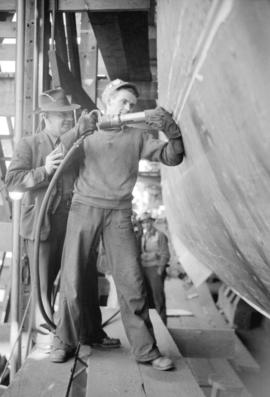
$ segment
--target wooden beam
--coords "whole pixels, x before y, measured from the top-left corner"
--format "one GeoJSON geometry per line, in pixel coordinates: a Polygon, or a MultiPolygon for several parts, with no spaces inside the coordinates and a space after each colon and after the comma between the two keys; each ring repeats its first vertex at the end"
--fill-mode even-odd
{"type": "MultiPolygon", "coordinates": [[[[118,316],[106,326],[105,330],[109,335],[120,338],[122,344],[121,349],[117,349],[111,350],[109,355],[105,350],[95,349],[88,362],[89,370],[86,395],[90,396],[107,396],[111,397],[124,396],[148,397],[152,396],[181,397],[202,397],[203,394],[189,369],[168,332],[168,331],[155,310],[150,310],[151,319],[157,341],[158,346],[162,354],[169,356],[174,360],[176,368],[172,371],[165,371],[161,373],[155,370],[149,365],[137,363],[130,354],[130,346],[124,331],[123,325],[118,316]]],[[[109,317],[110,309],[103,308],[102,314],[104,319],[109,317]]]]}
{"type": "MultiPolygon", "coordinates": [[[[92,11],[121,11],[148,10],[150,7],[150,1],[148,0],[97,0],[58,0],[58,10],[67,12],[69,11],[73,12],[92,11]]],[[[50,0],[50,5],[52,4],[52,0],[50,0]]]]}
{"type": "Polygon", "coordinates": [[[118,12],[113,13],[109,12],[102,12],[88,13],[90,22],[93,28],[97,41],[98,46],[100,50],[110,79],[121,78],[124,80],[145,81],[151,81],[151,76],[149,59],[148,28],[147,12],[118,12]]]}
{"type": "Polygon", "coordinates": [[[128,66],[124,47],[119,22],[118,13],[92,13],[88,13],[90,23],[93,29],[97,42],[98,47],[102,55],[104,63],[106,67],[109,78],[112,80],[116,78],[121,78],[128,81],[129,79],[128,66]]]}
{"type": "Polygon", "coordinates": [[[33,108],[32,110],[33,102],[33,75],[34,71],[33,64],[34,42],[35,24],[34,25],[35,15],[35,11],[34,2],[30,0],[25,0],[25,26],[24,30],[25,36],[24,69],[24,97],[23,104],[24,108],[23,113],[23,117],[22,136],[28,136],[34,134],[33,127],[33,108]]]}
{"type": "Polygon", "coordinates": [[[67,45],[65,31],[64,23],[63,18],[63,14],[59,12],[57,12],[55,18],[55,38],[56,50],[57,54],[61,59],[64,63],[68,64],[68,60],[67,45]]]}
{"type": "Polygon", "coordinates": [[[71,72],[77,80],[81,82],[81,76],[80,63],[78,47],[77,38],[77,33],[76,22],[75,13],[66,13],[66,22],[67,42],[67,46],[71,72]]]}
{"type": "Polygon", "coordinates": [[[245,388],[244,384],[239,377],[225,360],[215,359],[211,361],[213,369],[214,367],[215,372],[210,374],[208,379],[209,383],[212,387],[211,396],[217,396],[224,397],[229,396],[233,397],[244,396],[250,396],[245,388]]]}
{"type": "Polygon", "coordinates": [[[79,48],[80,62],[81,67],[82,85],[85,90],[88,94],[94,103],[96,103],[97,93],[97,75],[98,59],[98,55],[97,42],[91,25],[87,13],[81,13],[81,29],[80,34],[81,40],[79,48]]]}
{"type": "Polygon", "coordinates": [[[42,73],[40,73],[41,78],[40,82],[41,82],[40,92],[45,91],[50,89],[51,77],[49,73],[49,57],[48,53],[49,49],[49,41],[51,33],[50,13],[49,12],[48,8],[48,4],[49,3],[45,2],[44,7],[44,28],[43,45],[43,49],[42,54],[43,60],[40,64],[40,66],[42,73]]]}
{"type": "MultiPolygon", "coordinates": [[[[150,0],[124,0],[126,1],[118,0],[62,0],[58,0],[58,10],[63,11],[81,12],[86,10],[91,11],[116,11],[127,10],[131,11],[136,10],[148,10],[150,7],[150,0]]],[[[16,0],[0,0],[0,11],[16,11],[16,0]]],[[[52,7],[52,0],[50,0],[50,10],[52,7]]]]}
{"type": "Polygon", "coordinates": [[[16,22],[0,22],[0,38],[16,38],[16,22]]]}
{"type": "Polygon", "coordinates": [[[228,328],[220,329],[199,329],[168,328],[177,346],[181,349],[181,353],[186,357],[193,357],[212,358],[214,357],[231,358],[235,355],[235,334],[233,330],[228,328]]]}
{"type": "Polygon", "coordinates": [[[1,0],[0,3],[0,9],[1,13],[3,11],[16,11],[16,7],[17,1],[15,0],[1,0]]]}
{"type": "Polygon", "coordinates": [[[76,79],[70,71],[67,65],[56,55],[56,59],[58,66],[59,73],[61,86],[62,86],[66,93],[71,95],[73,102],[81,105],[81,107],[90,110],[96,108],[96,106],[87,94],[83,89],[80,82],[76,79]]]}
{"type": "MultiPolygon", "coordinates": [[[[71,369],[74,363],[74,358],[60,365],[51,363],[47,351],[37,348],[30,353],[14,380],[9,386],[5,394],[6,397],[32,397],[40,395],[65,396],[67,392],[67,389],[71,373],[71,369]]],[[[83,389],[86,385],[87,374],[85,369],[79,376],[74,378],[70,395],[81,395],[83,389]]],[[[80,350],[79,358],[86,363],[91,352],[89,346],[82,346],[80,350]]],[[[84,367],[81,361],[78,360],[75,373],[84,367]]]]}

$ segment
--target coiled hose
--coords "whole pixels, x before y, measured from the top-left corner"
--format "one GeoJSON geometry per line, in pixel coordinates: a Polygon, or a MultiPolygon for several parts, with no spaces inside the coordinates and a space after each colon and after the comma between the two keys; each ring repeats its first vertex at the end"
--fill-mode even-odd
{"type": "Polygon", "coordinates": [[[34,242],[34,281],[33,288],[36,288],[37,294],[37,302],[42,315],[45,321],[51,329],[56,329],[56,325],[46,312],[42,301],[40,284],[39,263],[40,234],[42,225],[47,208],[49,198],[53,189],[67,162],[72,157],[74,152],[79,148],[83,141],[92,131],[86,131],[72,146],[64,158],[55,172],[46,191],[45,195],[42,202],[39,214],[35,231],[34,242]]]}

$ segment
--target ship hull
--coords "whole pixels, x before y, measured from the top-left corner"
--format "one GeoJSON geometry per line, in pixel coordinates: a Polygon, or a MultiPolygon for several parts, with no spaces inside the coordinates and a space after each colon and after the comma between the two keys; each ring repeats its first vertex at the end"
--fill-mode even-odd
{"type": "Polygon", "coordinates": [[[176,167],[162,167],[162,187],[170,231],[181,261],[188,273],[193,273],[191,257],[205,277],[209,274],[208,269],[214,272],[244,299],[270,318],[270,155],[270,111],[270,3],[265,0],[226,0],[222,1],[158,0],[157,21],[159,104],[172,112],[182,131],[186,154],[183,163],[176,167]]]}

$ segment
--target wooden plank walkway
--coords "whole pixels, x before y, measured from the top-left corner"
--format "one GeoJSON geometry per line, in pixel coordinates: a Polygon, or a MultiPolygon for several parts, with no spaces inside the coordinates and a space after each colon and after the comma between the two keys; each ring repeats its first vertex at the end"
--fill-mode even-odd
{"type": "Polygon", "coordinates": [[[129,345],[121,322],[118,317],[108,325],[105,330],[111,336],[120,337],[122,345],[121,349],[116,349],[110,352],[95,349],[88,362],[89,367],[88,374],[87,396],[103,397],[118,397],[122,396],[143,397],[155,397],[159,395],[170,397],[184,397],[203,396],[203,394],[171,337],[155,310],[150,310],[151,318],[154,326],[154,330],[161,353],[168,355],[173,359],[176,365],[176,369],[172,371],[161,372],[153,369],[150,365],[138,364],[131,355],[129,345]]]}
{"type": "Polygon", "coordinates": [[[175,341],[182,353],[186,358],[188,364],[202,389],[207,396],[216,397],[214,396],[246,397],[250,396],[244,385],[235,370],[239,370],[259,371],[259,366],[232,329],[219,312],[214,302],[206,284],[204,284],[197,288],[190,284],[189,285],[178,279],[167,280],[166,286],[167,304],[168,309],[175,309],[176,307],[193,314],[190,316],[168,317],[168,327],[175,341]]]}
{"type": "MultiPolygon", "coordinates": [[[[111,336],[121,337],[122,346],[120,349],[92,349],[91,355],[87,346],[82,346],[80,355],[89,367],[78,376],[69,397],[155,397],[159,395],[170,397],[200,397],[204,396],[190,369],[179,352],[177,347],[155,310],[151,310],[151,315],[158,344],[162,353],[171,357],[177,366],[174,370],[163,372],[155,370],[149,365],[137,364],[130,352],[130,348],[123,327],[120,315],[116,316],[105,328],[106,332],[111,336]]],[[[8,390],[4,393],[4,397],[65,397],[69,379],[74,360],[70,360],[63,364],[54,364],[50,362],[48,352],[34,351],[27,359],[15,378],[8,390]]],[[[103,320],[111,316],[113,309],[103,309],[103,320]]]]}
{"type": "MultiPolygon", "coordinates": [[[[34,350],[29,356],[21,368],[16,375],[14,380],[2,396],[7,397],[64,397],[66,394],[72,367],[73,367],[74,360],[70,360],[63,364],[55,364],[50,362],[49,357],[49,353],[39,350],[34,350]]],[[[73,385],[73,389],[70,394],[70,397],[82,397],[86,394],[79,393],[78,390],[86,390],[86,378],[84,386],[81,378],[79,378],[80,384],[77,382],[73,385]]],[[[90,350],[87,346],[82,346],[80,353],[80,357],[85,361],[87,361],[90,350]]]]}

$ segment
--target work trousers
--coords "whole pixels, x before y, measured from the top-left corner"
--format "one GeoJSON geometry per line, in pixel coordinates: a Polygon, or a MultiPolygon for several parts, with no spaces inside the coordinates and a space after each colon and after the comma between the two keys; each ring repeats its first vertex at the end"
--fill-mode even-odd
{"type": "Polygon", "coordinates": [[[92,325],[92,334],[83,335],[81,316],[82,307],[86,307],[91,303],[84,300],[89,298],[84,291],[90,288],[96,288],[97,283],[96,276],[96,264],[88,262],[91,251],[97,247],[100,237],[102,237],[110,270],[113,276],[116,286],[122,318],[126,333],[132,348],[133,353],[138,361],[145,362],[157,358],[160,354],[157,348],[152,325],[150,320],[144,281],[142,271],[139,265],[136,241],[131,220],[131,210],[118,210],[97,208],[74,201],[71,206],[68,222],[62,261],[62,271],[59,320],[55,336],[63,343],[71,347],[75,347],[79,340],[86,337],[90,340],[95,339],[96,320],[95,313],[89,313],[89,321],[92,325]],[[85,279],[89,284],[85,286],[85,279]]]}
{"type": "Polygon", "coordinates": [[[143,271],[146,279],[147,292],[150,296],[149,297],[149,301],[152,301],[155,309],[156,309],[165,325],[166,325],[167,321],[166,316],[166,305],[164,287],[164,282],[165,274],[159,274],[158,272],[159,266],[151,266],[149,267],[143,267],[143,271]]]}
{"type": "MultiPolygon", "coordinates": [[[[53,314],[52,308],[53,300],[53,294],[54,282],[60,269],[62,252],[64,243],[69,207],[65,202],[63,205],[60,205],[56,212],[51,217],[50,221],[51,227],[49,236],[46,241],[40,241],[39,254],[39,264],[40,286],[42,300],[46,313],[51,319],[53,314]]],[[[31,281],[33,284],[35,276],[35,266],[33,262],[34,256],[34,241],[26,239],[25,244],[26,251],[29,258],[31,281]]],[[[33,309],[35,313],[33,323],[34,328],[39,329],[40,325],[45,322],[38,307],[36,293],[36,286],[34,286],[34,295],[32,300],[33,304],[33,309]]]]}

